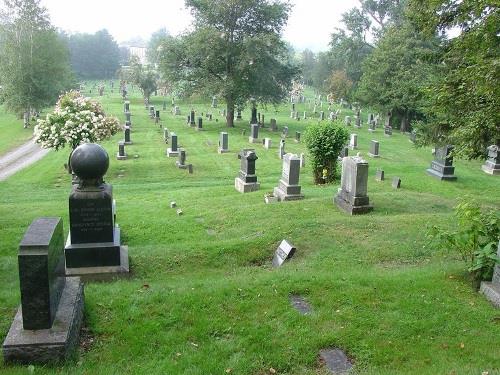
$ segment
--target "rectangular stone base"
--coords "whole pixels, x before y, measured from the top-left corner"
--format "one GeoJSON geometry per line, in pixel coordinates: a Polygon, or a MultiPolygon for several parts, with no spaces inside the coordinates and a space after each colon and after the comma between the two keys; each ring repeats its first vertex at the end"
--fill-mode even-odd
{"type": "Polygon", "coordinates": [[[273,195],[280,201],[286,201],[299,200],[304,199],[304,195],[302,194],[288,194],[283,190],[278,187],[275,187],[273,191],[273,195]]]}
{"type": "Polygon", "coordinates": [[[197,126],[196,131],[202,131],[205,129],[201,128],[198,128],[197,126]]]}
{"type": "Polygon", "coordinates": [[[117,160],[126,160],[128,158],[127,154],[126,154],[122,156],[118,155],[120,154],[118,152],[116,156],[117,160]]]}
{"type": "Polygon", "coordinates": [[[178,157],[179,153],[178,151],[172,151],[171,148],[167,148],[166,153],[167,157],[178,157]]]}
{"type": "Polygon", "coordinates": [[[376,155],[371,153],[367,153],[369,157],[375,158],[379,158],[380,156],[381,155],[376,155]]]}
{"type": "Polygon", "coordinates": [[[427,173],[432,176],[441,180],[454,181],[458,178],[454,175],[449,175],[443,174],[433,169],[430,168],[426,170],[427,173]]]}
{"type": "Polygon", "coordinates": [[[241,193],[246,193],[256,191],[260,189],[260,183],[258,182],[246,183],[241,179],[238,177],[236,178],[235,179],[235,189],[241,193]]]}
{"type": "Polygon", "coordinates": [[[498,169],[491,168],[489,165],[482,165],[482,170],[487,173],[493,175],[500,175],[500,168],[498,169]]]}
{"type": "Polygon", "coordinates": [[[480,288],[480,292],[485,295],[485,296],[495,307],[500,308],[500,284],[490,282],[486,282],[482,281],[481,284],[480,288]]]}
{"type": "Polygon", "coordinates": [[[127,142],[124,142],[125,145],[131,145],[134,143],[131,141],[127,142]]]}
{"type": "Polygon", "coordinates": [[[129,265],[128,246],[124,245],[125,246],[120,246],[120,264],[116,266],[104,266],[88,267],[70,268],[66,268],[66,276],[80,276],[83,281],[104,281],[114,279],[118,277],[129,277],[129,265]]]}
{"type": "Polygon", "coordinates": [[[221,153],[226,153],[231,152],[227,149],[218,148],[218,153],[223,154],[221,153]]]}
{"type": "Polygon", "coordinates": [[[176,166],[180,169],[187,169],[190,174],[194,173],[193,172],[193,165],[191,164],[187,164],[181,165],[179,161],[176,161],[176,166]]]}
{"type": "Polygon", "coordinates": [[[252,143],[261,143],[261,140],[258,138],[249,137],[249,142],[252,143]]]}
{"type": "Polygon", "coordinates": [[[83,317],[84,305],[84,292],[83,285],[78,277],[69,277],[66,281],[52,327],[50,329],[34,330],[23,330],[22,310],[20,306],[5,340],[3,344],[3,356],[5,364],[14,363],[30,364],[35,363],[44,364],[62,362],[68,359],[73,355],[78,344],[81,325],[83,317]]]}
{"type": "Polygon", "coordinates": [[[351,215],[354,215],[365,214],[373,210],[373,206],[368,204],[369,205],[365,205],[355,206],[353,205],[349,202],[345,200],[339,194],[334,197],[334,203],[340,208],[346,212],[351,215]]]}

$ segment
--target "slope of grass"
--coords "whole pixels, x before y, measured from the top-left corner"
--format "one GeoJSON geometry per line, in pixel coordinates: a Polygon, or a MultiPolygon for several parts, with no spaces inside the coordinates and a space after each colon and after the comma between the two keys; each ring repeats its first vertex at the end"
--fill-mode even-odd
{"type": "Polygon", "coordinates": [[[32,127],[27,129],[23,128],[23,120],[16,118],[16,116],[6,112],[2,105],[0,107],[0,156],[3,155],[14,148],[24,143],[32,137],[33,131],[32,127]]]}
{"type": "MultiPolygon", "coordinates": [[[[500,208],[499,178],[482,173],[479,162],[456,161],[457,182],[441,182],[425,174],[432,157],[429,149],[414,149],[406,136],[397,132],[387,139],[380,128],[372,135],[367,130],[365,112],[363,128],[357,131],[360,151],[365,156],[371,139],[379,139],[381,158],[370,160],[368,193],[375,209],[371,214],[352,218],[334,207],[332,199],[339,185],[314,186],[309,165],[300,172],[305,200],[271,205],[264,204],[263,195],[277,185],[282,170],[277,147],[280,134],[262,128],[260,137],[272,137],[274,148],[266,150],[259,144],[249,145],[248,109],[234,129],[227,129],[217,110],[204,103],[179,102],[183,115],[176,117],[162,110],[162,123],[179,136],[179,144],[187,149],[187,161],[194,164],[194,175],[175,167],[175,159],[165,157],[162,131],[149,119],[139,94],[133,91],[131,103],[133,145],[127,147],[128,161],[116,161],[118,135],[104,144],[112,160],[105,180],[113,185],[123,242],[129,246],[132,274],[130,279],[106,283],[86,284],[86,324],[94,336],[94,343],[78,360],[59,369],[36,367],[36,373],[89,374],[269,374],[272,367],[278,374],[327,374],[317,358],[320,348],[342,347],[354,361],[356,372],[364,374],[463,374],[498,373],[500,366],[500,313],[473,290],[457,254],[437,252],[425,245],[425,231],[428,224],[452,225],[452,209],[458,196],[471,195],[490,208],[500,208]],[[258,155],[257,170],[261,191],[242,195],[233,188],[239,167],[237,151],[254,146],[258,155]],[[273,252],[284,237],[298,248],[296,256],[279,270],[269,267],[273,252]],[[213,111],[214,121],[204,120],[204,132],[197,132],[185,125],[185,117],[192,106],[199,112],[213,111]],[[289,295],[302,294],[314,308],[309,316],[302,316],[290,306],[289,295]],[[228,130],[230,154],[217,154],[218,132],[228,130]],[[376,168],[384,168],[388,181],[376,183],[374,178],[376,168]],[[402,178],[402,189],[393,191],[389,182],[394,175],[402,178]],[[168,205],[173,199],[185,214],[179,217],[168,205]]],[[[4,339],[19,303],[16,254],[18,244],[29,223],[38,216],[62,216],[68,229],[68,199],[70,179],[63,169],[69,150],[50,153],[46,158],[0,184],[0,338],[4,339]]],[[[314,120],[290,120],[289,105],[282,105],[276,114],[274,108],[263,110],[267,121],[276,116],[279,126],[289,125],[291,138],[296,130],[302,131],[314,120]]],[[[121,100],[116,93],[99,98],[107,110],[124,120],[121,100]]],[[[26,368],[0,364],[0,373],[25,374],[26,368]]],[[[287,140],[286,152],[305,153],[305,146],[287,140]]],[[[298,110],[312,111],[312,104],[297,104],[298,110]]],[[[162,98],[157,97],[153,103],[161,108],[162,98]]],[[[351,112],[343,110],[342,117],[351,112]]]]}

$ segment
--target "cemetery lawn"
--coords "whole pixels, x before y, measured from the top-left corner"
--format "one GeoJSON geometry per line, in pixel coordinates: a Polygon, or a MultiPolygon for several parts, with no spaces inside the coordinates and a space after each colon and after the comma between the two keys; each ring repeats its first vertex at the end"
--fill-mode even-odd
{"type": "MultiPolygon", "coordinates": [[[[112,184],[117,206],[117,220],[122,230],[122,243],[129,245],[131,278],[107,283],[85,283],[85,343],[78,359],[57,369],[36,366],[35,374],[280,374],[299,375],[328,374],[317,357],[321,348],[342,348],[354,362],[355,373],[366,374],[498,374],[500,370],[500,312],[474,290],[463,263],[452,249],[445,253],[436,251],[426,242],[425,233],[430,224],[453,227],[453,208],[458,197],[470,195],[487,208],[500,209],[499,178],[481,172],[481,161],[455,161],[457,182],[442,182],[425,174],[432,159],[430,149],[415,149],[406,136],[395,131],[391,138],[384,137],[382,128],[370,135],[363,112],[363,128],[356,131],[361,154],[370,162],[368,192],[374,211],[367,215],[350,217],[332,204],[338,185],[314,186],[309,164],[301,172],[301,185],[305,200],[266,205],[262,196],[279,183],[282,162],[278,157],[279,133],[269,132],[269,120],[276,116],[280,132],[284,124],[290,128],[286,152],[303,153],[306,145],[293,143],[294,134],[315,120],[291,121],[288,103],[281,106],[277,115],[272,107],[265,109],[266,129],[261,129],[259,137],[272,137],[273,149],[267,150],[259,144],[249,145],[249,109],[233,130],[226,127],[216,108],[212,123],[204,117],[202,133],[185,125],[191,105],[201,113],[210,110],[209,103],[180,103],[181,117],[161,111],[162,122],[179,136],[179,144],[187,150],[187,162],[194,165],[193,175],[175,167],[175,158],[166,158],[162,132],[148,117],[138,91],[131,94],[132,145],[126,147],[128,161],[115,160],[121,133],[103,144],[111,157],[106,181],[112,184]],[[240,195],[233,187],[239,168],[238,151],[254,146],[258,157],[256,167],[261,191],[240,195]],[[295,257],[277,270],[269,266],[277,245],[285,237],[298,248],[295,257]],[[300,315],[289,303],[292,294],[302,295],[313,306],[310,315],[300,315]],[[230,154],[217,154],[218,132],[228,130],[230,154]],[[370,139],[380,140],[380,159],[367,158],[370,139]],[[383,168],[387,179],[381,183],[374,180],[376,168],[383,168]],[[402,179],[401,190],[391,189],[391,181],[396,175],[402,179]],[[169,206],[172,200],[184,211],[181,217],[169,206]]],[[[0,184],[0,338],[3,342],[20,302],[17,262],[17,246],[32,219],[42,216],[61,216],[67,233],[70,178],[63,168],[70,150],[54,152],[0,184]]],[[[100,98],[106,110],[124,120],[122,101],[116,94],[100,98]]],[[[27,374],[26,366],[5,366],[0,359],[0,374],[27,374]]],[[[161,109],[162,97],[155,97],[152,102],[161,109]]],[[[6,125],[1,140],[7,143],[6,125]]],[[[342,110],[341,119],[351,111],[342,110]]],[[[308,105],[298,104],[299,112],[308,105]]]]}
{"type": "Polygon", "coordinates": [[[6,112],[3,106],[0,106],[0,132],[2,135],[0,138],[0,156],[28,141],[32,137],[33,133],[33,127],[27,128],[28,129],[23,128],[23,120],[18,118],[14,115],[6,112]]]}

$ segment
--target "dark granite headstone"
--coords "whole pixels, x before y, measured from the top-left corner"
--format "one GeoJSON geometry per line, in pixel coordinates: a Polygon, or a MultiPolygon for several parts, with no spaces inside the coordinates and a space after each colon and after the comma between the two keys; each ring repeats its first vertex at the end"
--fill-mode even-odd
{"type": "Polygon", "coordinates": [[[195,111],[193,110],[191,110],[189,118],[189,122],[190,126],[194,127],[196,125],[195,122],[195,111]]]}
{"type": "Polygon", "coordinates": [[[258,123],[257,116],[257,110],[254,106],[254,108],[252,108],[251,113],[251,117],[250,124],[256,124],[258,123]]]}
{"type": "Polygon", "coordinates": [[[453,146],[448,145],[441,147],[437,147],[435,153],[435,158],[431,164],[431,168],[427,169],[428,174],[441,180],[448,180],[453,181],[458,178],[454,175],[453,156],[452,158],[451,153],[453,150],[453,146]]]}
{"type": "Polygon", "coordinates": [[[260,184],[257,180],[255,164],[258,158],[254,149],[243,149],[238,155],[238,159],[240,159],[240,169],[238,177],[235,178],[235,188],[240,192],[245,193],[254,191],[259,190],[260,184]]]}

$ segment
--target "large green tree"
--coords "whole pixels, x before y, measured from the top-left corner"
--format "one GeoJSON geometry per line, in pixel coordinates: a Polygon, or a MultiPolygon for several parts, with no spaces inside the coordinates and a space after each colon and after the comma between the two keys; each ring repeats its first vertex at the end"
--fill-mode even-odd
{"type": "Polygon", "coordinates": [[[40,5],[40,0],[4,0],[0,28],[0,80],[2,87],[1,98],[8,110],[19,115],[40,110],[44,107],[55,102],[61,92],[69,88],[72,82],[72,78],[67,48],[51,24],[46,9],[40,5]]]}
{"type": "Polygon", "coordinates": [[[428,90],[428,121],[424,126],[420,127],[423,143],[450,143],[455,145],[455,153],[466,158],[480,158],[484,156],[486,147],[491,144],[500,142],[500,65],[499,61],[500,53],[500,6],[498,1],[478,0],[410,0],[410,15],[417,24],[431,35],[438,33],[444,34],[453,27],[459,31],[459,35],[444,42],[444,47],[446,51],[441,62],[439,78],[428,90]]]}
{"type": "Polygon", "coordinates": [[[286,23],[291,6],[285,1],[251,0],[186,0],[185,4],[191,11],[194,17],[194,30],[182,37],[165,42],[162,46],[160,60],[160,69],[166,78],[181,85],[190,93],[196,92],[208,95],[219,95],[225,100],[227,107],[227,126],[234,126],[234,107],[242,107],[251,97],[261,103],[278,103],[287,95],[297,71],[292,64],[285,44],[280,37],[280,33],[286,23]]]}

